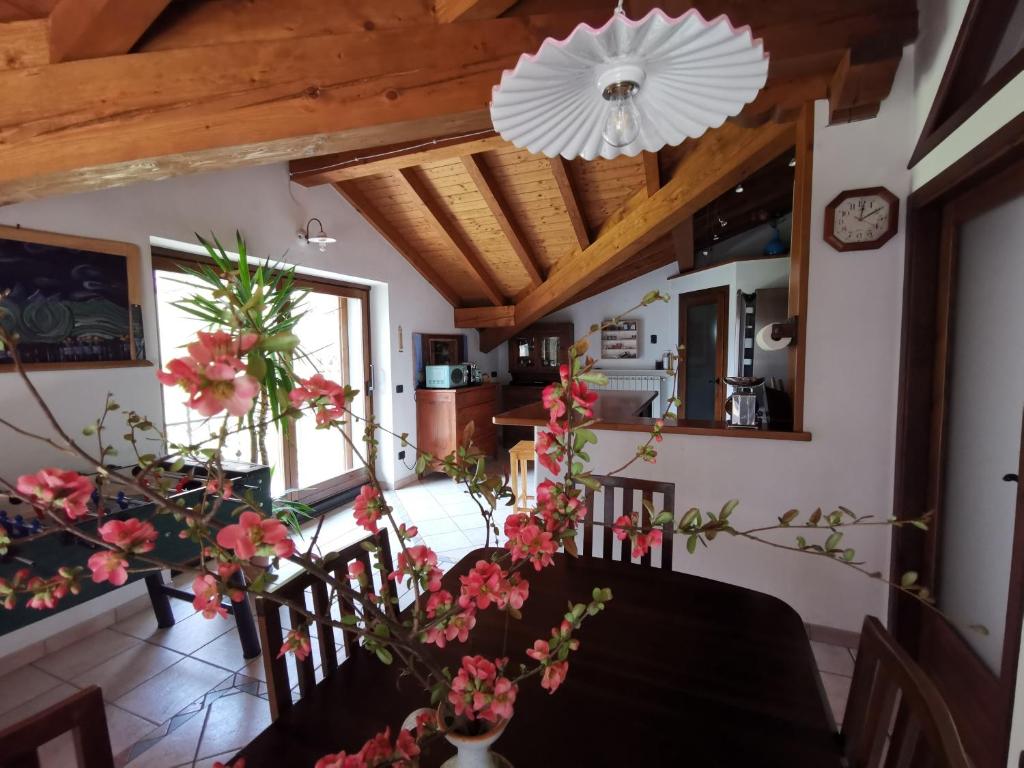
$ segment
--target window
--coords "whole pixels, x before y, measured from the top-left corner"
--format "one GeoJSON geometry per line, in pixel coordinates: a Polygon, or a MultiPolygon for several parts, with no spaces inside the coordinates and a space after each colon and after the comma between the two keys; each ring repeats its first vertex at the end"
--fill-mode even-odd
{"type": "MultiPolygon", "coordinates": [[[[349,407],[360,419],[372,415],[372,394],[369,390],[370,364],[368,288],[302,277],[297,283],[310,292],[303,305],[305,313],[296,326],[302,353],[295,361],[296,376],[305,377],[318,373],[360,391],[349,407]]],[[[346,432],[357,440],[355,451],[336,430],[317,429],[313,417],[306,417],[272,428],[266,433],[265,450],[272,472],[272,493],[276,498],[285,495],[311,504],[337,495],[365,483],[367,475],[361,451],[362,422],[345,424],[346,432]]],[[[181,270],[181,266],[199,262],[201,257],[154,249],[153,263],[161,364],[182,354],[182,350],[204,326],[173,303],[204,289],[204,285],[181,270]]],[[[185,406],[177,392],[164,391],[164,420],[169,441],[192,444],[210,437],[212,424],[185,406]]],[[[261,463],[257,434],[245,429],[229,437],[224,456],[239,461],[261,463]]]]}

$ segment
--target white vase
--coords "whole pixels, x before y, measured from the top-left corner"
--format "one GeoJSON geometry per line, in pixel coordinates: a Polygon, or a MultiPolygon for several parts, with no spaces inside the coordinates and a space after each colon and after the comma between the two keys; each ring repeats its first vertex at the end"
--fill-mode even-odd
{"type": "MultiPolygon", "coordinates": [[[[447,731],[444,736],[457,750],[457,754],[443,763],[441,768],[513,768],[512,764],[505,758],[489,750],[490,746],[502,735],[509,721],[504,719],[488,732],[475,736],[468,736],[447,731]]],[[[435,712],[436,710],[422,708],[411,713],[402,724],[403,729],[415,731],[416,717],[425,712],[435,712]]]]}
{"type": "Polygon", "coordinates": [[[512,768],[511,764],[503,757],[493,752],[489,748],[503,733],[508,723],[507,719],[503,720],[494,727],[482,735],[470,736],[448,732],[444,734],[446,739],[458,750],[456,755],[442,764],[442,768],[512,768]]]}

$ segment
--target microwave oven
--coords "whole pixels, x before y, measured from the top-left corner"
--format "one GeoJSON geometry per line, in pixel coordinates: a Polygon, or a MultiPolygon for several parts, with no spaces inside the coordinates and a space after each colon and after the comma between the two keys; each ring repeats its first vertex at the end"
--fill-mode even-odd
{"type": "Polygon", "coordinates": [[[425,365],[425,384],[427,388],[444,389],[467,386],[472,383],[469,363],[455,365],[425,365]]]}

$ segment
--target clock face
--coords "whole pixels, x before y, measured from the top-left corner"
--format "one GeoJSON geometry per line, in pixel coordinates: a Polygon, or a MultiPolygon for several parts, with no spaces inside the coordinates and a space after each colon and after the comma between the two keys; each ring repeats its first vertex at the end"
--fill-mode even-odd
{"type": "Polygon", "coordinates": [[[883,188],[855,190],[843,193],[829,205],[825,236],[827,241],[840,250],[853,250],[879,247],[896,232],[898,215],[898,199],[883,188]]]}
{"type": "Polygon", "coordinates": [[[891,205],[879,195],[849,197],[836,208],[833,229],[834,236],[843,243],[861,243],[877,240],[889,227],[891,216],[891,205]]]}

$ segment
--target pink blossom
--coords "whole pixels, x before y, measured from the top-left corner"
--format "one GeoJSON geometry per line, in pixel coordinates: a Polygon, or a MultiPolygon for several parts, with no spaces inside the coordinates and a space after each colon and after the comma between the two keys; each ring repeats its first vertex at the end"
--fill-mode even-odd
{"type": "Polygon", "coordinates": [[[645,533],[637,533],[633,542],[633,548],[631,554],[632,558],[637,558],[646,554],[651,547],[660,547],[662,543],[663,533],[661,529],[653,529],[645,533]]]}
{"type": "Polygon", "coordinates": [[[364,563],[360,560],[355,560],[348,564],[347,572],[349,580],[358,581],[365,575],[366,568],[364,563]]]}
{"type": "Polygon", "coordinates": [[[548,641],[539,639],[534,641],[533,648],[525,650],[527,655],[537,661],[544,662],[549,658],[550,652],[550,647],[548,641]]]}
{"type": "Polygon", "coordinates": [[[481,656],[463,656],[461,667],[452,681],[448,699],[456,715],[465,715],[470,721],[478,718],[493,722],[511,717],[518,687],[508,679],[500,674],[507,662],[506,658],[499,658],[493,662],[481,656]]]}
{"type": "Polygon", "coordinates": [[[592,406],[597,401],[598,397],[597,393],[590,391],[588,385],[582,381],[577,380],[572,382],[571,387],[571,393],[575,406],[584,416],[589,418],[593,416],[592,406]]]}
{"type": "Polygon", "coordinates": [[[254,399],[261,387],[254,377],[241,372],[246,368],[240,359],[259,339],[258,335],[248,333],[236,338],[222,330],[213,333],[199,332],[197,341],[188,345],[189,357],[173,359],[168,364],[168,370],[159,372],[156,377],[167,386],[181,386],[190,395],[185,404],[208,418],[225,410],[232,416],[243,416],[251,410],[254,399]]]}
{"type": "Polygon", "coordinates": [[[311,654],[311,643],[308,631],[303,627],[296,629],[292,629],[288,632],[283,641],[277,657],[280,658],[289,652],[293,653],[297,660],[304,661],[311,654]]]}
{"type": "Polygon", "coordinates": [[[295,408],[309,402],[316,410],[316,420],[319,427],[329,426],[331,422],[343,416],[346,403],[346,388],[318,373],[307,379],[298,379],[298,385],[288,394],[292,404],[295,408]]]}
{"type": "Polygon", "coordinates": [[[505,546],[510,551],[512,561],[529,560],[537,572],[547,566],[553,564],[552,556],[558,547],[550,532],[542,531],[538,525],[531,523],[518,528],[505,546]]]}
{"type": "Polygon", "coordinates": [[[18,493],[24,496],[32,505],[48,509],[61,510],[72,520],[85,516],[87,512],[87,503],[94,489],[94,485],[92,481],[76,472],[57,468],[44,468],[35,474],[18,476],[16,485],[18,493]]]}
{"type": "Polygon", "coordinates": [[[219,761],[214,761],[212,768],[245,768],[246,761],[245,758],[240,758],[233,763],[228,763],[226,764],[219,761]]]}
{"type": "Polygon", "coordinates": [[[623,515],[615,519],[613,526],[613,532],[615,537],[621,541],[627,539],[630,535],[632,531],[633,525],[632,519],[629,516],[623,515]]]}
{"type": "Polygon", "coordinates": [[[564,448],[558,443],[555,435],[550,431],[539,431],[536,436],[535,447],[538,461],[553,474],[559,474],[561,470],[561,461],[564,454],[564,448]]]}
{"type": "MultiPolygon", "coordinates": [[[[467,642],[470,632],[476,624],[475,607],[471,606],[459,612],[448,616],[427,629],[424,635],[424,642],[436,644],[439,648],[444,648],[447,643],[456,639],[460,642],[467,642]]],[[[453,607],[453,596],[445,589],[431,594],[427,601],[426,612],[428,619],[434,619],[448,613],[453,607]]]]}
{"type": "Polygon", "coordinates": [[[215,494],[219,493],[226,500],[232,498],[233,494],[233,486],[231,480],[226,480],[222,483],[216,478],[211,478],[207,483],[206,489],[208,493],[215,494]]]}
{"type": "Polygon", "coordinates": [[[335,754],[325,755],[317,761],[314,768],[372,768],[387,766],[394,768],[412,768],[421,750],[412,734],[406,730],[401,730],[395,742],[391,741],[389,727],[365,743],[359,752],[351,755],[343,751],[335,754]]]}
{"type": "Polygon", "coordinates": [[[295,551],[294,543],[289,539],[286,525],[274,518],[263,518],[256,512],[250,510],[241,513],[238,523],[226,526],[219,531],[216,538],[217,544],[226,549],[232,549],[240,560],[248,560],[257,555],[265,556],[290,557],[295,551]]]}
{"type": "Polygon", "coordinates": [[[217,581],[213,575],[208,573],[199,575],[192,583],[192,590],[194,594],[193,606],[207,619],[211,619],[215,616],[227,617],[227,612],[222,603],[220,589],[217,581]]]}
{"type": "Polygon", "coordinates": [[[127,570],[128,562],[121,554],[111,551],[103,551],[93,554],[88,561],[88,566],[92,573],[92,580],[96,583],[107,581],[116,586],[123,585],[127,580],[127,570]]]}
{"type": "Polygon", "coordinates": [[[406,577],[415,579],[420,586],[430,592],[437,592],[441,587],[441,580],[442,572],[437,566],[437,555],[427,545],[417,545],[405,549],[398,554],[396,570],[387,577],[397,582],[406,577]]]}
{"type": "Polygon", "coordinates": [[[564,681],[567,675],[569,665],[568,661],[554,662],[543,669],[541,683],[541,687],[549,691],[552,695],[564,681]]]}
{"type": "Polygon", "coordinates": [[[129,518],[123,521],[119,520],[112,520],[99,527],[98,531],[104,541],[130,553],[145,553],[154,549],[157,536],[157,532],[151,523],[134,518],[129,518]]]}
{"type": "Polygon", "coordinates": [[[543,406],[549,413],[549,420],[555,420],[561,418],[566,414],[566,407],[563,398],[563,391],[561,386],[555,383],[552,383],[545,387],[542,393],[542,402],[543,406]]]}
{"type": "Polygon", "coordinates": [[[496,563],[480,560],[468,574],[459,578],[462,586],[458,602],[461,607],[466,608],[474,607],[485,611],[493,602],[500,610],[509,607],[520,609],[528,596],[529,584],[517,574],[511,576],[496,563]]]}
{"type": "Polygon", "coordinates": [[[354,503],[354,514],[357,524],[372,533],[376,533],[380,530],[377,524],[384,511],[385,505],[378,488],[371,485],[364,485],[354,503]]]}

